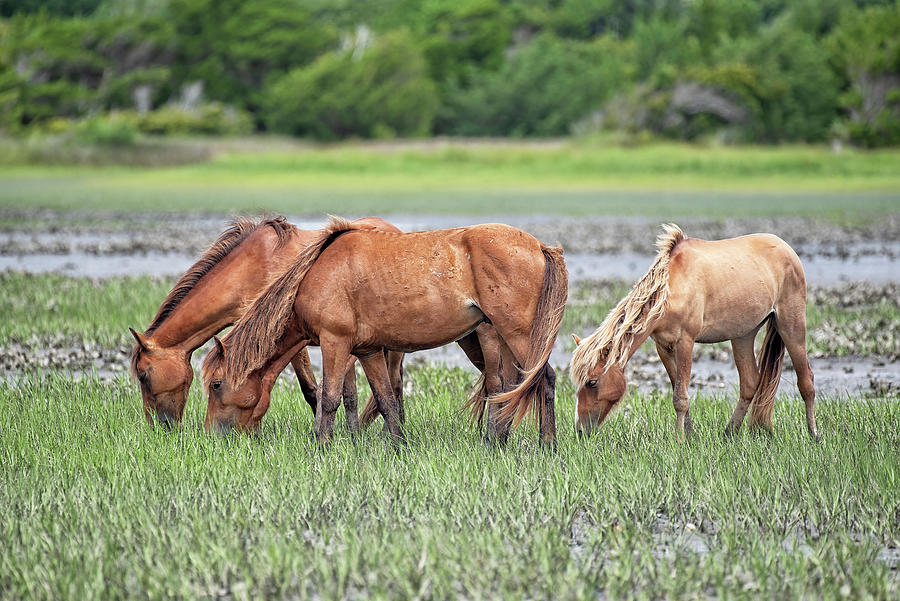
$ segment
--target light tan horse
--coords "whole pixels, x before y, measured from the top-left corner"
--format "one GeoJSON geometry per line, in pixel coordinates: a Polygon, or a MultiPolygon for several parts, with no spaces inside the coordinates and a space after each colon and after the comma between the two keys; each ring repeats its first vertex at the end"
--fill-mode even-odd
{"type": "MultiPolygon", "coordinates": [[[[146,419],[152,426],[154,415],[165,428],[181,422],[193,376],[190,360],[192,353],[218,332],[237,321],[247,307],[262,291],[295,262],[297,256],[318,237],[319,231],[302,230],[286,222],[283,217],[258,220],[237,218],[186,272],[175,285],[161,305],[151,324],[143,334],[130,330],[136,341],[131,357],[131,372],[140,385],[146,419]]],[[[316,409],[316,383],[307,352],[303,350],[291,359],[304,396],[314,413],[316,409]]],[[[343,394],[348,423],[353,430],[357,427],[357,408],[355,378],[346,378],[343,394]]],[[[370,217],[354,221],[356,227],[401,232],[398,228],[378,218],[370,217]]],[[[402,390],[402,354],[390,358],[391,374],[395,389],[402,390]]]]}
{"type": "Polygon", "coordinates": [[[521,419],[536,398],[542,442],[555,442],[554,372],[547,363],[561,322],[567,291],[567,276],[561,250],[547,247],[523,231],[500,224],[405,234],[363,231],[336,217],[327,232],[299,258],[297,264],[260,296],[224,340],[204,360],[203,377],[210,396],[205,425],[209,431],[255,430],[268,408],[271,385],[292,355],[309,343],[322,347],[323,375],[315,430],[321,443],[330,441],[338,398],[350,354],[358,356],[392,436],[402,437],[382,350],[409,352],[442,346],[476,332],[482,347],[487,391],[504,404],[488,422],[502,428],[521,419]],[[524,371],[521,383],[514,389],[500,395],[500,357],[506,358],[524,371]]]}
{"type": "Polygon", "coordinates": [[[677,433],[691,432],[688,391],[694,342],[712,343],[730,340],[740,380],[740,398],[725,433],[736,434],[749,408],[751,423],[771,432],[771,416],[782,369],[783,352],[786,346],[796,371],[798,387],[806,407],[808,434],[818,439],[814,410],[815,390],[806,350],[806,281],[801,262],[789,245],[772,234],[754,234],[716,242],[687,238],[677,226],[667,225],[657,242],[659,252],[649,271],[637,282],[631,292],[612,310],[598,330],[583,340],[576,338],[577,347],[571,362],[571,372],[576,388],[576,430],[587,434],[596,430],[625,394],[626,386],[624,371],[627,362],[645,340],[651,337],[672,383],[677,433]],[[755,335],[763,324],[768,324],[758,364],[753,352],[755,335]]]}

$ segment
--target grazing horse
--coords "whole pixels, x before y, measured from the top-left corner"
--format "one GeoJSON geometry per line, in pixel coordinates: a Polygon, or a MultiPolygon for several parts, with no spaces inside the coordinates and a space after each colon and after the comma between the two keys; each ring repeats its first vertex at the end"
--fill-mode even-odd
{"type": "MultiPolygon", "coordinates": [[[[301,230],[278,217],[256,221],[240,218],[224,231],[195,264],[180,278],[162,304],[149,328],[142,334],[130,329],[136,341],[131,357],[131,372],[140,384],[146,420],[152,425],[154,415],[167,428],[181,421],[193,375],[190,359],[192,353],[214,335],[235,322],[254,298],[295,262],[297,255],[319,236],[317,231],[301,230]]],[[[307,352],[303,350],[291,359],[305,398],[312,410],[316,411],[316,383],[307,352]]],[[[357,423],[355,378],[346,378],[343,392],[348,422],[353,430],[357,423]]],[[[358,227],[400,232],[396,227],[380,219],[370,217],[353,222],[358,227]]],[[[400,389],[402,355],[391,357],[392,379],[396,388],[400,389]]]]}
{"type": "Polygon", "coordinates": [[[651,337],[672,384],[677,433],[680,437],[691,430],[688,395],[694,342],[712,343],[730,340],[740,380],[740,398],[725,433],[736,435],[749,408],[751,424],[772,431],[771,415],[781,374],[785,346],[791,357],[797,377],[797,384],[805,405],[809,436],[818,439],[814,410],[815,392],[806,350],[806,281],[800,259],[790,246],[774,234],[756,234],[718,241],[706,241],[686,237],[676,225],[666,225],[657,241],[658,255],[647,273],[635,285],[629,294],[613,309],[596,332],[582,340],[575,337],[577,346],[571,362],[571,372],[576,388],[576,429],[584,434],[595,431],[625,394],[624,366],[644,341],[651,337]],[[768,324],[758,363],[754,355],[754,339],[762,324],[768,324]]]}
{"type": "Polygon", "coordinates": [[[561,249],[548,247],[523,231],[501,224],[402,234],[358,230],[352,223],[336,219],[298,259],[297,263],[256,300],[224,340],[219,342],[203,363],[203,378],[210,395],[205,424],[208,431],[255,430],[268,408],[271,386],[291,356],[310,343],[322,347],[323,375],[315,430],[320,443],[327,443],[332,436],[334,416],[349,356],[358,356],[390,433],[399,440],[402,435],[382,350],[409,352],[441,346],[475,333],[481,345],[485,387],[495,403],[489,404],[489,428],[499,429],[500,438],[526,414],[534,397],[542,443],[555,442],[554,373],[547,363],[561,323],[567,291],[567,275],[561,249]],[[522,381],[512,390],[502,391],[501,358],[523,370],[522,381]]]}

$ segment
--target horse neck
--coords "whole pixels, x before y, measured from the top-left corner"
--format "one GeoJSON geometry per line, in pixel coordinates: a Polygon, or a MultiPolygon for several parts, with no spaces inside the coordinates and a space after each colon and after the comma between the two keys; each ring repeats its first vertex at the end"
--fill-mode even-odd
{"type": "Polygon", "coordinates": [[[647,323],[640,334],[636,335],[632,341],[626,353],[626,363],[629,361],[641,346],[654,332],[656,327],[662,320],[665,314],[664,312],[661,316],[647,323]]]}
{"type": "Polygon", "coordinates": [[[271,391],[278,376],[299,352],[308,345],[309,340],[296,326],[293,318],[290,324],[279,341],[274,355],[260,370],[264,388],[267,392],[271,391]]]}
{"type": "Polygon", "coordinates": [[[202,278],[152,335],[153,342],[162,347],[179,347],[190,354],[221,330],[239,319],[245,307],[275,279],[308,242],[314,233],[296,229],[282,245],[277,245],[277,234],[270,228],[266,227],[254,232],[202,278]]]}

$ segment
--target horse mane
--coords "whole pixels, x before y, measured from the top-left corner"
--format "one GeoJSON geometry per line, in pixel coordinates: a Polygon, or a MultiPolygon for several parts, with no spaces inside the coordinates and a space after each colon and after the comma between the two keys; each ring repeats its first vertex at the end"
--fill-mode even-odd
{"type": "MultiPolygon", "coordinates": [[[[227,256],[249,236],[262,227],[272,227],[278,236],[277,245],[282,245],[295,227],[287,222],[283,216],[278,215],[271,218],[264,218],[257,221],[251,218],[239,216],[234,218],[229,226],[209,247],[195,264],[191,266],[177,282],[164,300],[152,322],[145,332],[146,336],[152,335],[179,305],[202,278],[227,256]]],[[[140,355],[141,346],[136,344],[132,352],[131,360],[132,372],[136,373],[136,365],[140,355]]]]}
{"type": "MultiPolygon", "coordinates": [[[[274,282],[254,301],[228,334],[229,350],[225,357],[225,372],[233,386],[238,386],[246,380],[247,375],[264,365],[276,351],[278,343],[285,331],[292,316],[295,299],[302,280],[323,251],[341,234],[361,227],[343,218],[331,216],[329,224],[319,232],[317,237],[297,258],[296,263],[274,282]]],[[[211,363],[216,358],[207,358],[211,363]]]]}
{"type": "Polygon", "coordinates": [[[587,382],[590,369],[602,361],[607,371],[613,364],[623,368],[629,358],[629,352],[636,338],[646,332],[646,328],[664,314],[668,296],[669,262],[671,254],[677,245],[687,237],[676,224],[664,224],[656,242],[658,253],[650,268],[608,315],[597,330],[578,344],[571,360],[571,373],[576,386],[581,387],[587,382]]]}
{"type": "MultiPolygon", "coordinates": [[[[204,383],[204,387],[209,383],[208,379],[214,366],[223,359],[219,347],[216,343],[203,359],[200,370],[201,372],[201,378],[204,383]]],[[[224,345],[228,342],[228,337],[230,333],[221,339],[224,345]]]]}

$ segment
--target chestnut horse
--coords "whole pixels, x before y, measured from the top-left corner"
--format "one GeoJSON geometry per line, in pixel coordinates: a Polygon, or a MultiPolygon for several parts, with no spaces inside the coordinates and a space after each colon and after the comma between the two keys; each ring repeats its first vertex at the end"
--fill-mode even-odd
{"type": "Polygon", "coordinates": [[[390,433],[399,440],[402,435],[382,350],[409,352],[441,346],[476,333],[481,344],[486,390],[499,405],[492,418],[489,406],[489,427],[507,429],[522,419],[535,398],[542,443],[555,442],[554,373],[547,363],[561,323],[567,291],[567,275],[561,249],[548,247],[523,231],[501,224],[403,234],[359,230],[347,221],[334,218],[330,227],[302,254],[297,263],[256,300],[223,341],[205,358],[202,375],[210,397],[205,423],[208,431],[255,430],[268,408],[272,384],[291,356],[310,343],[322,346],[323,374],[315,431],[321,444],[329,442],[339,394],[350,355],[358,356],[390,433]],[[523,370],[521,383],[510,391],[502,392],[501,357],[523,370]]]}
{"type": "MultiPolygon", "coordinates": [[[[181,421],[193,375],[190,359],[193,352],[218,332],[235,322],[254,298],[289,267],[306,247],[318,237],[318,232],[299,229],[279,217],[257,221],[240,218],[224,231],[202,256],[179,280],[165,299],[144,335],[130,329],[137,342],[131,355],[131,372],[140,384],[146,420],[152,425],[154,413],[162,425],[168,427],[181,421]]],[[[307,352],[303,350],[291,359],[304,396],[314,413],[316,409],[316,383],[307,352]]],[[[353,430],[357,424],[355,378],[347,378],[343,392],[348,422],[353,430]]],[[[370,217],[353,222],[356,226],[400,232],[396,227],[380,219],[370,217]]],[[[391,374],[396,388],[400,390],[402,355],[391,357],[391,374]]]]}
{"type": "Polygon", "coordinates": [[[730,340],[740,380],[740,398],[725,432],[736,435],[749,408],[751,424],[771,432],[774,400],[780,379],[785,346],[793,363],[800,393],[805,403],[808,432],[814,439],[818,438],[814,412],[815,390],[806,350],[806,279],[799,257],[787,243],[772,234],[756,234],[718,241],[706,241],[686,237],[676,225],[667,225],[657,241],[659,252],[649,271],[637,282],[631,292],[612,310],[598,330],[582,341],[575,336],[577,347],[571,362],[571,373],[576,386],[576,428],[585,434],[596,430],[625,393],[624,367],[646,338],[652,338],[672,384],[677,433],[680,437],[691,430],[688,395],[694,342],[712,343],[730,340]],[[754,339],[762,324],[768,324],[760,352],[759,365],[754,355],[754,339]]]}

